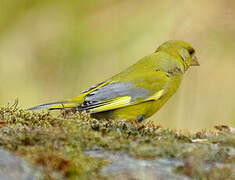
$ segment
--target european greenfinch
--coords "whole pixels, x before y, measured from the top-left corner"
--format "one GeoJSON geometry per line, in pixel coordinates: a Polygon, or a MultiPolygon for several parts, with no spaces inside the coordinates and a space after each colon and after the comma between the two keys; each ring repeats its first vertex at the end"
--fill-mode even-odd
{"type": "Polygon", "coordinates": [[[142,121],[151,116],[160,109],[177,90],[183,78],[183,76],[190,66],[198,66],[199,64],[195,55],[195,49],[187,42],[176,40],[172,40],[166,42],[157,48],[155,52],[141,59],[136,63],[125,70],[103,82],[100,83],[83,92],[77,97],[64,101],[40,105],[29,109],[30,110],[34,110],[46,108],[50,110],[58,109],[75,110],[80,112],[85,111],[95,118],[100,119],[105,118],[103,119],[128,120],[133,120],[142,121]]]}

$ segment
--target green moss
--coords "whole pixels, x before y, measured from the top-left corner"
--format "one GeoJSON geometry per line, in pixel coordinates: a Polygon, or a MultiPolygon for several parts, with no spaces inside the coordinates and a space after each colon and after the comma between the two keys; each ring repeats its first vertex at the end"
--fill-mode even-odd
{"type": "Polygon", "coordinates": [[[77,132],[76,127],[80,126],[82,130],[85,123],[81,123],[81,119],[76,116],[66,119],[61,116],[55,117],[52,116],[48,113],[35,113],[23,110],[8,107],[6,108],[0,108],[0,135],[0,145],[25,158],[29,161],[36,164],[41,165],[45,168],[46,175],[50,178],[66,177],[70,178],[77,177],[85,179],[98,176],[98,170],[107,162],[103,160],[89,157],[83,153],[81,148],[79,146],[79,129],[77,132]]]}
{"type": "Polygon", "coordinates": [[[174,172],[186,175],[187,176],[201,179],[214,177],[218,179],[222,177],[218,171],[224,171],[227,173],[222,175],[228,177],[233,175],[232,169],[235,164],[235,135],[226,133],[219,133],[203,131],[193,134],[160,128],[151,122],[139,123],[132,121],[128,122],[108,120],[98,120],[90,118],[90,116],[84,113],[76,113],[62,112],[57,115],[52,115],[48,112],[37,113],[19,109],[15,107],[4,107],[0,108],[0,145],[31,162],[45,167],[47,177],[52,179],[60,177],[74,178],[79,177],[83,179],[96,178],[101,178],[100,171],[103,166],[107,165],[108,161],[100,158],[95,158],[87,155],[86,151],[90,150],[101,149],[112,152],[118,151],[139,159],[151,159],[159,157],[164,158],[170,158],[183,161],[183,165],[176,168],[174,172]],[[193,141],[196,139],[204,139],[204,141],[193,141]]]}

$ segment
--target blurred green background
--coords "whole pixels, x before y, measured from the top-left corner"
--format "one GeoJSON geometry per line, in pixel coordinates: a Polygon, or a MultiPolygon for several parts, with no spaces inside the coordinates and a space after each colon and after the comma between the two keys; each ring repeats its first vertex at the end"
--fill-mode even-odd
{"type": "Polygon", "coordinates": [[[178,39],[187,41],[195,46],[201,66],[192,68],[187,73],[179,90],[169,101],[152,119],[166,127],[193,130],[211,128],[215,125],[220,124],[235,126],[235,20],[235,2],[231,0],[199,0],[195,1],[183,0],[178,1],[168,0],[163,1],[157,0],[141,0],[137,1],[131,0],[50,0],[0,0],[0,105],[13,104],[15,98],[19,98],[21,107],[28,107],[48,102],[61,100],[77,96],[80,92],[126,68],[144,56],[152,52],[162,43],[171,39],[178,39]]]}

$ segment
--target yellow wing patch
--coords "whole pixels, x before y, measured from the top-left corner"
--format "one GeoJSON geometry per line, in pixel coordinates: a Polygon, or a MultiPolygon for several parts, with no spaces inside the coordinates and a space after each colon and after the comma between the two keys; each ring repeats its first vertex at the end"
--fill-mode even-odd
{"type": "Polygon", "coordinates": [[[109,100],[103,102],[101,106],[91,109],[90,110],[91,113],[95,113],[105,111],[119,108],[130,105],[131,97],[129,96],[122,96],[124,97],[120,97],[109,100]]]}
{"type": "Polygon", "coordinates": [[[154,94],[145,100],[146,101],[153,100],[157,100],[163,96],[164,94],[164,89],[163,89],[159,91],[154,94]]]}

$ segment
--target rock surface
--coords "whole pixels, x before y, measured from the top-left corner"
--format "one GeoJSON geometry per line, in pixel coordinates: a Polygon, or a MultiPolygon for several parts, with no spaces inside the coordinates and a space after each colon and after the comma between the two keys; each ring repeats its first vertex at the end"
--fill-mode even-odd
{"type": "Polygon", "coordinates": [[[41,171],[39,170],[35,170],[32,165],[29,164],[25,161],[11,153],[3,149],[0,149],[0,179],[3,180],[35,180],[39,179],[40,176],[41,178],[41,171]]]}
{"type": "Polygon", "coordinates": [[[106,166],[102,167],[101,174],[104,178],[105,177],[116,180],[117,179],[131,179],[140,180],[144,179],[148,176],[148,180],[156,180],[154,179],[163,180],[188,180],[192,179],[183,175],[177,174],[173,172],[176,167],[183,165],[183,162],[178,160],[165,158],[159,158],[148,160],[142,159],[138,159],[119,152],[115,153],[106,152],[101,150],[97,151],[91,151],[86,153],[90,155],[90,156],[105,159],[111,162],[106,166]]]}

